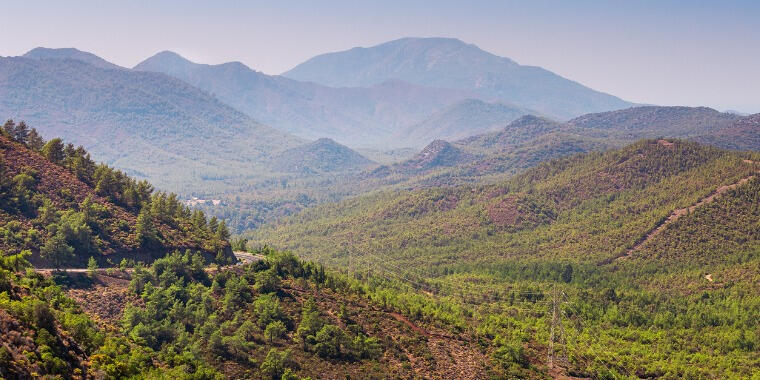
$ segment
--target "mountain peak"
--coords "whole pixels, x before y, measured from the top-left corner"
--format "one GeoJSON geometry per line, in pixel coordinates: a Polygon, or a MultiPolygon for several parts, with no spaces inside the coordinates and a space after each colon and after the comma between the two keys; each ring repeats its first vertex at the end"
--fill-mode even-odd
{"type": "Polygon", "coordinates": [[[362,169],[374,163],[348,147],[338,143],[330,138],[320,138],[312,142],[284,151],[275,158],[274,163],[275,169],[287,172],[299,172],[306,173],[329,172],[362,169]]]}
{"type": "Polygon", "coordinates": [[[195,64],[193,62],[183,57],[177,53],[167,50],[159,52],[137,64],[133,69],[141,71],[158,71],[150,69],[156,66],[177,68],[178,67],[182,67],[195,64]]]}
{"type": "Polygon", "coordinates": [[[94,54],[76,49],[77,48],[55,48],[37,47],[24,54],[23,57],[27,58],[40,60],[43,59],[68,59],[81,61],[96,67],[107,69],[122,69],[124,68],[109,62],[101,58],[94,54]]]}
{"type": "Polygon", "coordinates": [[[473,96],[483,99],[512,104],[539,112],[556,118],[567,119],[591,112],[598,112],[630,107],[631,104],[613,96],[596,91],[538,67],[520,65],[509,58],[495,55],[456,38],[404,38],[365,48],[358,48],[316,56],[286,72],[283,76],[333,87],[368,87],[393,79],[404,81],[416,85],[472,92],[473,96]]]}

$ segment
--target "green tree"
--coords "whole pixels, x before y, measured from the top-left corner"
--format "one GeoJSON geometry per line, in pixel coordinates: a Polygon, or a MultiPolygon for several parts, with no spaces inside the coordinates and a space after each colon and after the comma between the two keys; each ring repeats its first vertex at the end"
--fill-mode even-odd
{"type": "Polygon", "coordinates": [[[566,264],[564,268],[561,276],[563,282],[568,283],[572,282],[573,276],[573,266],[570,264],[566,264]]]}
{"type": "Polygon", "coordinates": [[[283,318],[283,313],[280,307],[280,302],[274,294],[270,293],[271,294],[261,294],[254,302],[254,311],[257,317],[258,321],[260,327],[265,327],[272,322],[283,318]]]}
{"type": "Polygon", "coordinates": [[[224,242],[229,240],[230,236],[230,234],[225,222],[226,221],[221,221],[218,226],[216,230],[216,237],[220,242],[224,242]]]}
{"type": "Polygon", "coordinates": [[[315,344],[315,336],[321,329],[324,323],[320,316],[313,299],[309,299],[303,307],[301,315],[301,320],[296,330],[296,338],[302,343],[304,350],[310,345],[315,344]]]}
{"type": "Polygon", "coordinates": [[[143,207],[138,215],[136,227],[137,240],[141,247],[149,247],[156,243],[158,239],[157,231],[154,224],[151,212],[150,207],[143,207]]]}
{"type": "Polygon", "coordinates": [[[282,321],[277,320],[269,323],[266,327],[264,332],[266,337],[268,338],[271,344],[275,339],[282,337],[286,331],[286,327],[282,321]]]}
{"type": "Polygon", "coordinates": [[[25,122],[22,121],[15,125],[15,127],[11,133],[11,137],[18,142],[23,143],[21,144],[26,144],[29,133],[29,129],[25,122]]]}
{"type": "Polygon", "coordinates": [[[322,327],[315,337],[315,350],[318,355],[324,358],[338,358],[341,354],[341,347],[345,338],[342,330],[338,326],[327,324],[322,327]]]}
{"type": "Polygon", "coordinates": [[[96,272],[98,268],[98,266],[97,262],[92,255],[88,258],[87,271],[88,277],[92,278],[95,277],[96,272]]]}
{"type": "Polygon", "coordinates": [[[263,375],[272,379],[279,379],[285,372],[287,368],[290,356],[290,350],[282,351],[273,348],[270,349],[260,367],[260,369],[263,375]]]}
{"type": "Polygon", "coordinates": [[[4,135],[12,138],[14,130],[15,130],[15,123],[12,119],[8,119],[4,124],[1,130],[0,131],[4,135]]]}
{"type": "Polygon", "coordinates": [[[55,269],[60,269],[65,262],[73,258],[74,252],[74,248],[70,246],[63,235],[56,232],[52,237],[47,240],[40,250],[40,253],[42,257],[48,260],[53,264],[55,269]]]}
{"type": "Polygon", "coordinates": [[[49,160],[53,162],[59,164],[63,162],[64,156],[64,146],[63,141],[59,138],[54,138],[49,141],[43,146],[42,150],[42,154],[49,160]]]}
{"type": "Polygon", "coordinates": [[[29,132],[27,139],[27,146],[33,150],[38,151],[42,151],[45,144],[44,140],[35,128],[32,128],[29,132]]]}

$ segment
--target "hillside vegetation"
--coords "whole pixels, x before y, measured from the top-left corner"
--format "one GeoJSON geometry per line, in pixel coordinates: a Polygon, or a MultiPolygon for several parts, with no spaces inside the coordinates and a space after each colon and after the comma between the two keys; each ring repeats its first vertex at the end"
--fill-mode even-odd
{"type": "Polygon", "coordinates": [[[182,206],[174,194],[154,193],[151,185],[93,161],[85,150],[55,139],[46,142],[24,123],[8,122],[0,130],[0,343],[0,377],[10,379],[43,378],[85,379],[162,378],[195,379],[249,378],[280,379],[353,377],[358,378],[411,378],[432,374],[439,377],[481,378],[493,372],[491,364],[478,347],[466,344],[474,338],[472,333],[451,334],[463,322],[440,318],[424,323],[413,323],[406,317],[411,307],[431,312],[448,310],[446,305],[430,302],[407,288],[330,272],[320,265],[300,261],[291,254],[264,248],[255,252],[258,258],[248,265],[223,266],[231,262],[229,234],[224,223],[182,206]],[[50,270],[44,267],[83,267],[87,261],[87,272],[50,270]]]}
{"type": "Polygon", "coordinates": [[[90,257],[101,262],[108,260],[117,262],[124,258],[141,259],[147,261],[177,249],[192,249],[223,258],[231,255],[226,225],[215,218],[208,220],[202,212],[190,210],[181,204],[175,195],[158,192],[147,181],[136,181],[123,173],[102,164],[96,164],[84,148],[62,143],[61,139],[56,138],[46,142],[35,132],[30,135],[26,123],[9,121],[3,127],[0,139],[0,249],[13,254],[30,249],[34,254],[32,262],[49,266],[84,266],[90,257]]]}
{"type": "Polygon", "coordinates": [[[565,332],[555,346],[566,354],[568,362],[559,366],[569,374],[600,377],[750,377],[758,364],[758,306],[757,269],[760,264],[760,237],[756,232],[760,216],[757,195],[760,191],[758,154],[733,153],[681,140],[644,140],[622,149],[552,160],[504,182],[488,185],[382,192],[308,210],[250,235],[253,241],[291,250],[302,257],[355,272],[384,276],[424,291],[438,298],[475,309],[476,328],[493,346],[492,358],[510,373],[519,373],[521,359],[548,343],[553,303],[557,301],[565,332]],[[650,240],[646,237],[675,211],[697,205],[650,240]],[[717,196],[711,196],[720,186],[732,186],[717,196]]]}

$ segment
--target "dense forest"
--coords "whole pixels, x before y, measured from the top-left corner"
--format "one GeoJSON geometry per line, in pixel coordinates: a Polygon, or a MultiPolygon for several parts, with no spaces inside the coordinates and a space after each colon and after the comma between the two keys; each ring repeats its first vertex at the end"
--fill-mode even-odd
{"type": "Polygon", "coordinates": [[[556,158],[512,177],[504,172],[478,184],[470,183],[465,172],[434,171],[409,191],[400,186],[311,208],[232,241],[225,222],[183,205],[176,195],[155,191],[150,184],[94,161],[85,150],[54,138],[47,142],[23,122],[7,121],[0,137],[0,242],[4,254],[0,262],[0,337],[0,376],[7,378],[274,378],[415,378],[421,376],[460,378],[540,378],[557,375],[597,378],[752,378],[759,366],[760,274],[760,156],[756,153],[727,151],[687,141],[667,139],[643,140],[621,149],[556,158]],[[434,178],[447,172],[462,179],[457,186],[435,186],[434,178]],[[232,249],[251,252],[252,262],[233,265],[232,249]],[[30,261],[38,267],[88,267],[86,273],[32,269],[30,261]]]}
{"type": "MultiPolygon", "coordinates": [[[[760,156],[755,153],[735,153],[680,140],[644,140],[622,149],[555,159],[499,184],[382,192],[314,208],[248,235],[252,242],[290,249],[300,256],[355,273],[392,279],[468,311],[447,316],[474,328],[490,348],[491,359],[513,376],[520,376],[522,365],[546,350],[551,340],[557,354],[555,363],[571,375],[604,378],[662,377],[667,378],[744,378],[754,376],[760,364],[758,326],[760,238],[757,233],[760,156]],[[670,216],[680,210],[678,219],[670,216]]],[[[421,310],[412,314],[418,319],[434,318],[421,310]]]]}
{"type": "Polygon", "coordinates": [[[175,194],[154,191],[153,186],[147,182],[134,180],[120,171],[95,162],[84,148],[65,143],[58,137],[45,142],[34,128],[30,128],[23,122],[16,123],[10,120],[4,124],[0,138],[0,248],[10,253],[17,253],[27,249],[33,251],[32,262],[56,267],[82,265],[91,257],[104,264],[107,260],[117,262],[125,258],[141,258],[147,261],[177,249],[198,250],[208,255],[230,258],[229,233],[225,223],[213,217],[209,219],[201,212],[184,206],[175,194]]]}
{"type": "Polygon", "coordinates": [[[94,161],[82,147],[74,147],[56,138],[46,142],[23,122],[7,121],[2,128],[0,172],[2,252],[0,268],[0,378],[170,378],[193,379],[242,378],[291,379],[351,376],[355,378],[414,377],[424,373],[445,377],[479,377],[497,373],[479,347],[466,343],[475,339],[473,331],[464,331],[464,321],[447,319],[449,305],[433,302],[401,284],[333,272],[317,264],[301,261],[291,254],[262,247],[253,252],[257,260],[245,265],[232,265],[231,248],[246,250],[245,240],[231,242],[225,223],[183,206],[174,194],[155,192],[151,185],[94,161]],[[411,322],[408,317],[421,311],[441,318],[411,322]],[[58,267],[83,267],[86,261],[87,271],[58,271],[58,267]]]}

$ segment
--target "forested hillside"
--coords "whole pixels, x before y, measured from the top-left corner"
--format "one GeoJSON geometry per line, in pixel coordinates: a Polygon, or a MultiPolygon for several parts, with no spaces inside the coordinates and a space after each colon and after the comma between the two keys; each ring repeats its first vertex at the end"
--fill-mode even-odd
{"type": "Polygon", "coordinates": [[[32,262],[50,267],[83,267],[90,257],[104,264],[108,260],[118,262],[123,259],[150,261],[176,249],[191,249],[203,252],[208,256],[231,257],[227,227],[215,218],[208,220],[201,211],[192,211],[181,204],[176,195],[158,192],[147,181],[137,181],[119,171],[95,162],[84,148],[65,143],[57,137],[46,142],[23,122],[8,121],[4,124],[0,139],[0,249],[9,253],[18,253],[24,250],[33,251],[32,262]]]}
{"type": "MultiPolygon", "coordinates": [[[[462,332],[462,322],[442,318],[410,322],[411,310],[447,311],[448,305],[432,303],[402,285],[338,274],[316,264],[300,261],[294,255],[265,248],[257,250],[248,264],[234,266],[226,223],[184,207],[173,194],[155,192],[149,183],[133,179],[105,165],[95,163],[87,151],[56,138],[46,141],[23,122],[7,121],[0,130],[0,339],[0,377],[11,379],[40,378],[84,379],[161,378],[194,379],[250,378],[268,379],[417,377],[430,374],[440,377],[479,378],[497,373],[482,350],[467,343],[475,339],[472,331],[462,332]],[[57,268],[84,268],[88,270],[61,271],[57,268]]],[[[245,242],[234,242],[239,250],[245,242]]]]}
{"type": "Polygon", "coordinates": [[[554,301],[566,331],[556,341],[560,371],[580,376],[750,378],[758,366],[758,285],[757,269],[760,264],[760,237],[756,232],[760,215],[758,207],[760,157],[755,153],[733,153],[681,140],[644,140],[622,149],[555,159],[498,184],[383,192],[314,208],[249,235],[256,244],[268,243],[330,266],[392,278],[451,303],[474,308],[477,331],[491,341],[492,356],[508,373],[519,374],[522,361],[548,342],[554,301]]]}
{"type": "MultiPolygon", "coordinates": [[[[456,185],[496,183],[546,161],[579,153],[600,152],[630,144],[640,138],[657,138],[661,136],[673,136],[687,138],[728,149],[749,150],[756,149],[756,116],[741,117],[701,107],[660,107],[646,106],[605,113],[585,115],[573,121],[565,123],[531,115],[523,116],[496,131],[481,134],[450,142],[442,140],[433,141],[411,158],[397,163],[370,167],[358,175],[333,172],[328,176],[316,174],[315,170],[301,170],[299,174],[285,174],[276,179],[260,180],[255,184],[241,184],[243,191],[225,194],[226,207],[218,208],[205,207],[207,211],[231,221],[234,230],[240,232],[294,213],[308,206],[368,192],[456,185]]],[[[282,157],[282,162],[299,162],[301,156],[316,157],[311,152],[304,155],[296,153],[282,157]]],[[[291,151],[297,152],[310,149],[308,144],[291,151]]],[[[324,165],[312,159],[310,164],[300,167],[324,165]]]]}

